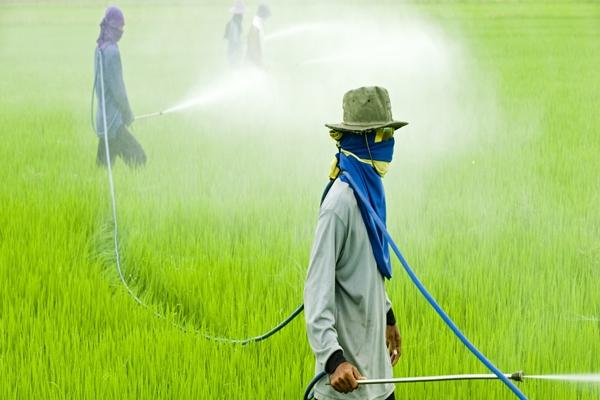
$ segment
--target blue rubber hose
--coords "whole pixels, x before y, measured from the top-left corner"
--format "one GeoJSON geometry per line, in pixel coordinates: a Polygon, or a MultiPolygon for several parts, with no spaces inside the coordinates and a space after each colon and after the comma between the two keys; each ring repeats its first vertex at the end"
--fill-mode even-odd
{"type": "Polygon", "coordinates": [[[382,232],[405,270],[414,284],[446,324],[466,347],[517,396],[520,400],[527,400],[527,397],[489,360],[473,345],[435,300],[418,278],[408,263],[403,256],[387,230],[385,225],[373,209],[363,193],[361,193],[351,176],[344,171],[342,174],[361,201],[363,206],[367,208],[369,214],[382,232]]]}

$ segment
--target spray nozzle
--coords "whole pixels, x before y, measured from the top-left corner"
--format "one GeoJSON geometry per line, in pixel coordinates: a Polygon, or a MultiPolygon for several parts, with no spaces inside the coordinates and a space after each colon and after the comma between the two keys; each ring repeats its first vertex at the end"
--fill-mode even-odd
{"type": "Polygon", "coordinates": [[[510,375],[509,379],[520,382],[522,382],[524,378],[524,374],[523,371],[518,371],[510,375]]]}

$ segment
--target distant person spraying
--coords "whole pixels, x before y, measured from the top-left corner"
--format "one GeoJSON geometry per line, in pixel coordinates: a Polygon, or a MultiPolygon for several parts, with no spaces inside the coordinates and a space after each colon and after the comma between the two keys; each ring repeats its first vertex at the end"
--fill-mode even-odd
{"type": "Polygon", "coordinates": [[[252,25],[249,31],[246,58],[249,64],[259,67],[264,67],[263,58],[264,28],[265,20],[270,17],[271,13],[269,7],[264,4],[260,4],[257,9],[257,13],[253,20],[252,25]]]}
{"type": "Polygon", "coordinates": [[[386,220],[386,206],[382,178],[387,171],[393,155],[394,132],[407,123],[393,120],[388,92],[381,87],[363,87],[346,93],[343,100],[344,120],[341,124],[328,124],[330,135],[337,143],[338,150],[330,174],[330,181],[323,195],[304,291],[305,316],[308,340],[315,355],[317,372],[325,370],[329,376],[330,386],[323,379],[316,384],[314,392],[317,400],[394,400],[394,384],[361,386],[358,391],[357,380],[363,378],[392,378],[392,365],[398,361],[401,351],[401,337],[384,284],[385,279],[391,278],[391,265],[387,241],[355,191],[359,191],[382,220],[386,220]],[[351,188],[348,175],[353,183],[351,188]]]}
{"type": "Polygon", "coordinates": [[[127,165],[134,167],[144,165],[146,161],[146,155],[142,147],[127,128],[135,120],[129,103],[123,78],[122,67],[118,43],[122,36],[125,23],[122,11],[114,6],[108,7],[100,25],[101,29],[97,42],[95,57],[95,83],[97,103],[96,129],[99,139],[96,162],[100,166],[107,166],[107,158],[105,142],[105,131],[108,138],[108,144],[110,156],[109,164],[114,165],[116,157],[120,156],[127,165]]]}
{"type": "Polygon", "coordinates": [[[245,6],[242,0],[237,0],[231,8],[230,11],[232,16],[226,26],[224,36],[227,41],[227,55],[230,66],[236,67],[240,66],[243,54],[242,30],[243,15],[245,11],[245,6]]]}

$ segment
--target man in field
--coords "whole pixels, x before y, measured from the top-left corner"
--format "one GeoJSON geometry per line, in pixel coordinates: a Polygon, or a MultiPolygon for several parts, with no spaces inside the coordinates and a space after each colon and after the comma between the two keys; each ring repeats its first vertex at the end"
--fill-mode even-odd
{"type": "Polygon", "coordinates": [[[230,11],[232,16],[225,29],[224,38],[228,43],[227,55],[231,67],[238,67],[241,62],[243,50],[242,35],[242,27],[243,15],[245,11],[245,6],[242,0],[237,0],[231,8],[230,11]]]}
{"type": "Polygon", "coordinates": [[[379,87],[363,87],[346,93],[343,100],[344,123],[327,125],[339,149],[330,172],[330,181],[323,196],[304,292],[305,315],[308,339],[315,355],[317,372],[324,370],[329,374],[329,386],[323,379],[314,387],[317,400],[357,399],[366,400],[394,400],[394,386],[390,384],[358,386],[356,381],[364,376],[371,378],[390,378],[401,351],[401,338],[384,285],[384,278],[391,278],[391,271],[388,244],[354,191],[360,190],[380,218],[385,221],[386,214],[385,197],[381,179],[386,172],[392,159],[395,130],[408,123],[392,120],[390,100],[386,90],[379,87]],[[348,178],[343,173],[349,174],[356,187],[350,187],[348,178]]]}
{"type": "Polygon", "coordinates": [[[121,39],[125,22],[123,12],[115,6],[107,7],[105,15],[100,25],[101,29],[97,42],[95,61],[96,83],[95,83],[98,106],[96,118],[96,129],[99,139],[97,154],[97,164],[106,166],[107,164],[104,134],[107,132],[111,166],[118,155],[127,164],[132,167],[144,165],[146,161],[146,155],[143,149],[127,128],[135,120],[129,103],[123,79],[121,59],[117,42],[121,39]],[[100,64],[102,68],[103,83],[101,81],[100,64]],[[104,96],[102,96],[102,88],[104,88],[104,96]]]}
{"type": "Polygon", "coordinates": [[[259,67],[263,67],[264,26],[266,19],[270,17],[271,13],[269,7],[264,4],[259,4],[256,15],[253,20],[248,35],[246,58],[250,64],[259,67]]]}

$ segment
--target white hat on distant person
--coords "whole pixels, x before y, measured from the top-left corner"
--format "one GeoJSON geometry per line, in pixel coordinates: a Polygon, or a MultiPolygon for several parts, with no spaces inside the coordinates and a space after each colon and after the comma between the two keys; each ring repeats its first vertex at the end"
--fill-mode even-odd
{"type": "Polygon", "coordinates": [[[243,14],[245,11],[245,5],[242,0],[237,0],[233,3],[235,4],[230,8],[230,12],[233,14],[243,14]]]}

